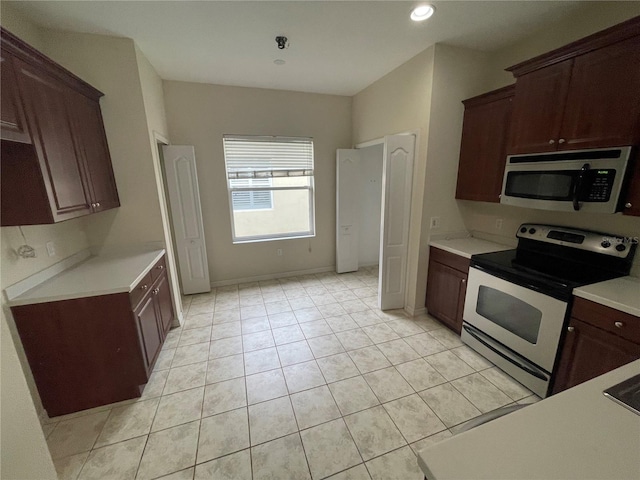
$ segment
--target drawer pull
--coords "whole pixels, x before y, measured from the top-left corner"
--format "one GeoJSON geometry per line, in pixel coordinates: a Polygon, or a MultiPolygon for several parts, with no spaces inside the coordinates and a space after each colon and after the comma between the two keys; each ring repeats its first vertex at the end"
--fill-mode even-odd
{"type": "Polygon", "coordinates": [[[624,324],[623,322],[618,321],[614,322],[614,324],[615,327],[620,329],[623,328],[624,324]]]}
{"type": "Polygon", "coordinates": [[[164,269],[164,265],[159,265],[158,264],[157,269],[162,270],[164,269]]]}
{"type": "Polygon", "coordinates": [[[573,332],[575,329],[575,327],[571,326],[570,325],[567,329],[568,332],[573,332]]]}
{"type": "Polygon", "coordinates": [[[140,290],[146,290],[148,289],[148,285],[147,284],[143,284],[140,288],[142,289],[140,290]]]}
{"type": "Polygon", "coordinates": [[[159,291],[159,289],[157,288],[153,290],[153,294],[156,295],[158,295],[159,291]]]}

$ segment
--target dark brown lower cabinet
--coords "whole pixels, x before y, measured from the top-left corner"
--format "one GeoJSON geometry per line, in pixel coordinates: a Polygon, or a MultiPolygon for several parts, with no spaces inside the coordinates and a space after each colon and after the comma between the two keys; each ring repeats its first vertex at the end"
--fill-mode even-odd
{"type": "MultiPolygon", "coordinates": [[[[44,407],[50,417],[66,414],[128,399],[139,397],[148,380],[173,318],[173,308],[166,270],[151,284],[146,285],[144,296],[137,296],[138,285],[131,292],[12,307],[12,314],[44,407]]],[[[152,277],[150,272],[140,283],[152,277]]]]}
{"type": "Polygon", "coordinates": [[[580,299],[576,299],[564,341],[553,389],[553,393],[558,393],[640,358],[640,337],[636,339],[637,329],[640,325],[640,319],[595,303],[580,299]],[[575,318],[576,314],[586,318],[575,318]]]}
{"type": "Polygon", "coordinates": [[[462,327],[462,320],[469,265],[469,260],[454,254],[435,248],[431,246],[427,283],[426,306],[428,313],[439,320],[459,335],[462,327]]]}

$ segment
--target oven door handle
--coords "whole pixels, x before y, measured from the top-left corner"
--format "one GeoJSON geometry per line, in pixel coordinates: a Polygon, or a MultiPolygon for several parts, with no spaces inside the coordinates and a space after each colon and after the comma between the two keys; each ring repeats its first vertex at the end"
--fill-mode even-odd
{"type": "Polygon", "coordinates": [[[546,374],[536,367],[523,359],[515,357],[506,353],[501,349],[495,345],[495,341],[477,329],[465,323],[463,327],[471,336],[495,353],[524,371],[544,381],[548,381],[549,378],[546,374]]]}
{"type": "Polygon", "coordinates": [[[586,162],[582,167],[578,175],[578,177],[574,186],[572,202],[573,202],[573,209],[577,212],[580,208],[579,198],[582,193],[585,175],[588,170],[590,169],[590,165],[586,162]]]}

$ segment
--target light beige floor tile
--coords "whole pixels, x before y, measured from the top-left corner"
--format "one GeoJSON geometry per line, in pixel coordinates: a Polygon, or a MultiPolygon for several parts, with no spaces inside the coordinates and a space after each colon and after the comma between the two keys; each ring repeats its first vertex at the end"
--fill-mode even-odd
{"type": "Polygon", "coordinates": [[[450,384],[446,383],[421,392],[419,394],[431,409],[434,411],[447,427],[451,427],[457,425],[482,414],[475,406],[450,384]]]}
{"type": "Polygon", "coordinates": [[[342,417],[339,410],[328,387],[325,385],[320,387],[315,388],[294,394],[290,396],[291,402],[293,406],[298,425],[301,430],[342,417]]]}
{"type": "Polygon", "coordinates": [[[447,380],[423,359],[417,359],[412,361],[396,365],[396,368],[399,372],[416,391],[424,390],[447,382],[447,380]]]}
{"type": "Polygon", "coordinates": [[[279,398],[249,406],[249,419],[251,442],[253,446],[299,431],[289,397],[281,397],[279,398]]]}
{"type": "Polygon", "coordinates": [[[382,406],[378,406],[346,416],[344,419],[363,459],[366,461],[378,456],[406,445],[404,438],[382,406]]]}
{"type": "Polygon", "coordinates": [[[172,362],[175,355],[176,349],[172,348],[173,349],[162,349],[157,358],[153,371],[155,372],[168,369],[171,367],[172,362]]]}
{"type": "Polygon", "coordinates": [[[202,386],[205,384],[207,369],[207,361],[200,363],[173,368],[169,372],[163,393],[165,395],[202,386]]]}
{"type": "Polygon", "coordinates": [[[358,349],[373,345],[373,343],[371,340],[364,332],[360,327],[356,329],[350,330],[336,333],[336,335],[346,351],[358,349]]]}
{"type": "Polygon", "coordinates": [[[208,366],[206,380],[206,384],[227,380],[234,378],[240,377],[245,375],[244,368],[244,354],[238,354],[232,356],[217,358],[209,361],[208,366]]]}
{"type": "Polygon", "coordinates": [[[246,352],[263,349],[276,346],[271,332],[272,331],[268,330],[260,332],[242,335],[242,340],[244,351],[246,352]]]}
{"type": "Polygon", "coordinates": [[[171,365],[172,368],[206,361],[209,354],[209,342],[206,342],[177,348],[171,365]]]}
{"type": "Polygon", "coordinates": [[[347,353],[343,353],[317,359],[317,362],[327,382],[330,383],[359,375],[359,371],[347,353]]]}
{"type": "Polygon", "coordinates": [[[428,333],[424,333],[422,334],[406,337],[405,340],[414,350],[422,356],[432,355],[446,350],[448,349],[428,333]]]}
{"type": "Polygon", "coordinates": [[[240,308],[252,306],[262,305],[264,304],[263,299],[261,293],[257,292],[253,295],[244,294],[239,297],[240,308]]]}
{"type": "Polygon", "coordinates": [[[211,359],[219,358],[243,353],[242,336],[238,336],[236,337],[232,337],[211,341],[209,351],[208,358],[211,359]]]}
{"type": "MultiPolygon", "coordinates": [[[[232,310],[239,310],[239,299],[236,295],[236,297],[230,297],[224,298],[220,297],[216,298],[215,308],[215,312],[218,313],[223,311],[232,310]]],[[[215,323],[215,316],[214,321],[215,323]]]]}
{"type": "Polygon", "coordinates": [[[398,319],[387,322],[387,325],[396,333],[401,337],[405,337],[409,336],[423,333],[424,331],[417,322],[412,319],[398,319]]]}
{"type": "Polygon", "coordinates": [[[309,307],[298,309],[294,309],[293,312],[299,324],[300,323],[308,322],[310,321],[323,319],[323,317],[319,310],[314,306],[313,307],[309,307]]]}
{"type": "Polygon", "coordinates": [[[199,421],[189,423],[150,434],[146,444],[136,479],[141,480],[148,480],[193,466],[195,462],[198,443],[199,421]]]}
{"type": "Polygon", "coordinates": [[[362,376],[358,376],[330,384],[329,387],[340,410],[343,416],[378,405],[379,401],[367,383],[362,376]]]}
{"type": "Polygon", "coordinates": [[[387,342],[378,344],[377,346],[391,363],[395,365],[403,363],[420,358],[420,355],[414,350],[402,339],[398,339],[387,342]]]}
{"type": "Polygon", "coordinates": [[[242,334],[241,327],[241,322],[227,322],[213,325],[211,332],[211,340],[217,340],[230,337],[239,336],[242,334]]]}
{"type": "Polygon", "coordinates": [[[79,417],[59,422],[56,427],[47,439],[47,441],[51,455],[55,459],[76,454],[90,450],[103,428],[110,413],[110,410],[105,411],[79,417]]]}
{"type": "Polygon", "coordinates": [[[451,437],[452,433],[448,430],[444,430],[442,431],[418,441],[411,444],[411,446],[415,454],[418,454],[420,451],[438,443],[441,441],[451,437]]]}
{"type": "Polygon", "coordinates": [[[345,351],[344,348],[338,339],[334,334],[327,335],[313,338],[307,340],[310,347],[313,353],[316,358],[337,354],[345,351]]]}
{"type": "Polygon", "coordinates": [[[488,380],[506,394],[513,400],[521,400],[531,395],[533,393],[496,367],[481,371],[481,375],[488,380]]]}
{"type": "Polygon", "coordinates": [[[163,345],[163,348],[177,348],[180,338],[180,337],[183,332],[183,328],[174,328],[168,332],[163,345]]]}
{"type": "MultiPolygon", "coordinates": [[[[339,291],[333,293],[334,296],[338,302],[344,302],[357,299],[359,298],[356,294],[356,293],[348,289],[341,288],[339,291]]],[[[368,288],[367,291],[368,293],[368,288]]]]}
{"type": "Polygon", "coordinates": [[[299,325],[301,329],[307,339],[313,338],[326,335],[334,333],[325,320],[314,320],[316,321],[306,322],[299,325]]]}
{"type": "Polygon", "coordinates": [[[200,302],[191,304],[189,310],[189,316],[203,315],[202,314],[214,313],[215,301],[210,301],[208,302],[200,302]]]}
{"type": "Polygon", "coordinates": [[[386,402],[414,393],[414,391],[393,366],[388,368],[379,370],[363,375],[363,376],[382,404],[386,402]]]}
{"type": "MultiPolygon", "coordinates": [[[[306,290],[308,295],[312,297],[312,296],[323,295],[327,295],[329,292],[324,285],[320,284],[320,285],[305,287],[305,291],[306,290]]],[[[336,302],[331,302],[334,303],[336,302]]]]}
{"type": "Polygon", "coordinates": [[[231,309],[227,309],[217,310],[213,315],[213,324],[218,324],[230,322],[236,322],[240,321],[240,312],[239,308],[233,308],[231,309]]]}
{"type": "Polygon", "coordinates": [[[298,341],[300,342],[290,343],[283,345],[279,345],[277,348],[280,361],[283,367],[295,364],[309,361],[314,359],[313,355],[306,341],[298,341]]]}
{"type": "Polygon", "coordinates": [[[424,358],[425,360],[449,381],[474,373],[476,371],[455,355],[449,351],[444,351],[424,358]]]}
{"type": "Polygon", "coordinates": [[[194,477],[195,467],[191,467],[162,477],[159,477],[158,480],[193,480],[194,477]]]}
{"type": "Polygon", "coordinates": [[[204,387],[192,389],[161,397],[160,403],[158,407],[151,431],[154,432],[188,422],[199,419],[201,415],[204,391],[204,387]]]}
{"type": "Polygon", "coordinates": [[[424,474],[419,467],[415,456],[410,447],[407,446],[368,461],[366,464],[373,480],[394,480],[398,479],[409,480],[423,480],[424,474]]]}
{"type": "Polygon", "coordinates": [[[252,480],[251,462],[250,451],[247,449],[239,452],[204,463],[197,465],[195,469],[195,475],[194,480],[252,480]]]}
{"type": "Polygon", "coordinates": [[[240,310],[241,320],[244,320],[252,318],[261,317],[266,317],[267,313],[266,309],[262,303],[258,305],[248,306],[241,306],[240,310]]]}
{"type": "Polygon", "coordinates": [[[183,346],[206,342],[210,342],[211,332],[211,326],[196,328],[183,331],[178,342],[178,346],[183,346]]]}
{"type": "Polygon", "coordinates": [[[424,331],[429,332],[433,330],[440,329],[444,325],[437,320],[427,314],[428,315],[420,315],[414,319],[416,322],[424,331]]]}
{"type": "Polygon", "coordinates": [[[349,314],[343,314],[343,315],[327,317],[325,320],[330,327],[334,333],[357,329],[359,327],[349,314]]]}
{"type": "Polygon", "coordinates": [[[372,480],[364,464],[361,464],[356,466],[332,476],[327,478],[329,480],[372,480]]]}
{"type": "Polygon", "coordinates": [[[242,407],[241,409],[231,411],[202,419],[198,444],[197,459],[197,464],[245,449],[249,447],[249,433],[247,409],[242,407]]]}
{"type": "Polygon", "coordinates": [[[141,400],[153,398],[158,397],[162,395],[167,378],[169,374],[169,370],[164,370],[156,371],[154,367],[154,370],[145,386],[142,394],[140,398],[141,400]]]}
{"type": "Polygon", "coordinates": [[[282,312],[275,314],[269,314],[268,317],[270,324],[273,329],[284,327],[297,324],[297,319],[293,312],[282,312]]]}
{"type": "Polygon", "coordinates": [[[285,290],[285,294],[287,298],[290,302],[288,303],[292,304],[290,300],[308,296],[306,292],[303,287],[299,287],[301,288],[295,288],[287,289],[285,290]]]}
{"type": "Polygon", "coordinates": [[[295,325],[291,325],[273,329],[272,332],[274,339],[276,345],[281,345],[289,343],[297,342],[306,339],[299,325],[296,323],[295,325]]]}
{"type": "Polygon", "coordinates": [[[148,434],[150,430],[160,399],[161,398],[155,398],[148,400],[139,402],[114,408],[111,413],[95,444],[94,448],[115,443],[132,438],[148,434]]]}
{"type": "Polygon", "coordinates": [[[294,393],[305,390],[325,384],[326,382],[315,360],[311,361],[295,364],[283,368],[284,375],[289,393],[294,393]]]}
{"type": "Polygon", "coordinates": [[[398,339],[399,337],[389,326],[384,323],[373,325],[361,328],[373,342],[377,344],[377,343],[388,342],[388,341],[398,339]]]}
{"type": "Polygon", "coordinates": [[[407,442],[411,443],[444,430],[446,430],[446,427],[435,414],[417,394],[413,394],[382,405],[403,435],[407,442]]]}
{"type": "Polygon", "coordinates": [[[485,413],[513,402],[513,400],[501,391],[494,385],[479,373],[471,375],[452,381],[451,384],[476,406],[481,412],[485,413]]]}
{"type": "Polygon", "coordinates": [[[264,349],[246,352],[244,356],[245,369],[246,375],[250,375],[277,368],[280,368],[280,362],[276,348],[273,347],[264,349]]]}
{"type": "Polygon", "coordinates": [[[209,416],[246,406],[247,402],[246,397],[245,378],[234,379],[207,385],[205,389],[204,400],[202,411],[202,417],[209,416]]]}
{"type": "Polygon", "coordinates": [[[248,401],[249,405],[283,396],[288,395],[288,391],[286,385],[283,373],[281,369],[277,369],[269,371],[247,376],[246,382],[248,401]]]}
{"type": "Polygon", "coordinates": [[[449,350],[453,353],[466,363],[477,371],[484,370],[493,366],[493,364],[467,346],[465,345],[449,350]]]}
{"type": "Polygon", "coordinates": [[[57,424],[58,423],[52,423],[48,424],[41,424],[44,436],[46,438],[51,434],[57,424]]]}
{"type": "Polygon", "coordinates": [[[362,287],[356,288],[351,290],[356,297],[360,299],[372,296],[377,294],[377,290],[364,286],[366,287],[362,287]]]}
{"type": "Polygon", "coordinates": [[[367,305],[360,299],[356,299],[354,300],[350,300],[345,302],[341,302],[342,306],[346,312],[352,314],[358,312],[363,312],[369,309],[368,305],[367,305]]]}
{"type": "Polygon", "coordinates": [[[244,320],[241,321],[242,334],[247,334],[261,332],[272,329],[267,317],[265,316],[263,317],[255,317],[244,320]]]}
{"type": "Polygon", "coordinates": [[[182,327],[183,331],[194,328],[197,328],[209,326],[213,323],[214,314],[211,312],[207,313],[194,315],[189,314],[186,318],[184,323],[182,327]]]}
{"type": "Polygon", "coordinates": [[[362,374],[367,373],[391,366],[390,362],[386,358],[376,346],[371,346],[360,349],[348,351],[348,354],[356,365],[359,370],[362,374]]]}
{"type": "Polygon", "coordinates": [[[285,312],[291,312],[292,310],[288,300],[281,300],[273,302],[264,304],[268,315],[272,316],[273,315],[285,312]]]}
{"type": "Polygon", "coordinates": [[[270,291],[266,292],[264,290],[262,294],[265,304],[286,300],[286,297],[283,291],[270,291]]]}
{"type": "Polygon", "coordinates": [[[447,328],[442,328],[429,331],[429,334],[435,338],[441,343],[448,349],[456,348],[463,345],[459,335],[455,333],[447,328]]]}
{"type": "Polygon", "coordinates": [[[318,309],[325,318],[334,317],[343,315],[347,315],[347,313],[342,306],[338,303],[331,303],[329,304],[325,304],[317,307],[318,309]]]}
{"type": "Polygon", "coordinates": [[[532,395],[517,401],[516,403],[525,405],[528,404],[536,403],[542,399],[536,395],[532,395]]]}
{"type": "Polygon", "coordinates": [[[310,479],[309,470],[299,434],[295,433],[251,448],[253,475],[254,480],[282,480],[286,479],[305,480],[310,479]]]}
{"type": "Polygon", "coordinates": [[[362,459],[342,418],[300,432],[313,480],[321,479],[361,463],[362,459]]]}
{"type": "Polygon", "coordinates": [[[357,312],[353,312],[350,314],[353,319],[360,327],[364,327],[382,323],[383,321],[371,308],[366,310],[357,312]]]}
{"type": "Polygon", "coordinates": [[[57,474],[58,480],[77,480],[81,470],[90,452],[89,451],[81,453],[52,460],[57,474]]]}
{"type": "MultiPolygon", "coordinates": [[[[293,298],[289,298],[289,302],[291,306],[294,313],[298,310],[313,308],[315,309],[315,305],[309,296],[305,292],[305,296],[300,296],[293,298]]],[[[297,314],[295,318],[298,318],[297,314]]],[[[316,317],[312,319],[317,319],[317,317],[316,317]]],[[[319,314],[319,310],[317,313],[319,314]]]]}
{"type": "Polygon", "coordinates": [[[100,480],[104,479],[121,480],[128,480],[134,478],[147,441],[147,436],[142,436],[104,447],[92,450],[83,467],[78,480],[100,480]]]}

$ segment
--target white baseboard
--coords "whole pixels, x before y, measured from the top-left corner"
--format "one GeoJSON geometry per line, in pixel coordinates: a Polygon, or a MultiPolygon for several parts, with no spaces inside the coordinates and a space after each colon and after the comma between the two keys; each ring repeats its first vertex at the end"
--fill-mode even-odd
{"type": "Polygon", "coordinates": [[[403,309],[412,317],[426,313],[426,309],[425,307],[415,308],[409,305],[408,305],[403,309]]]}
{"type": "Polygon", "coordinates": [[[243,283],[247,283],[270,280],[297,276],[335,271],[335,266],[334,266],[303,270],[262,275],[247,277],[243,277],[235,279],[225,280],[210,283],[212,288],[243,283]]]}

